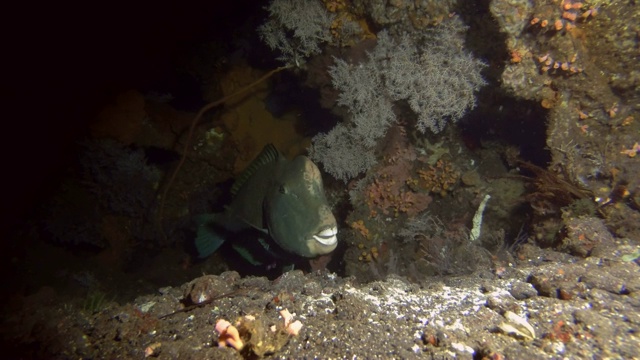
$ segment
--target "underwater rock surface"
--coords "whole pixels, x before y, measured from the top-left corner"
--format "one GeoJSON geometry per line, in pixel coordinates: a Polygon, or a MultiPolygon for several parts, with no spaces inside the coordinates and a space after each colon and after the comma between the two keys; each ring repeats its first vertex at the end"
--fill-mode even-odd
{"type": "Polygon", "coordinates": [[[585,358],[594,356],[602,358],[632,358],[640,348],[640,338],[634,335],[640,331],[640,268],[637,261],[624,261],[621,256],[637,251],[636,247],[611,242],[600,244],[589,258],[580,258],[528,245],[522,247],[519,255],[530,260],[507,263],[466,276],[434,277],[417,284],[395,275],[363,285],[350,278],[341,278],[329,273],[304,274],[300,271],[287,272],[274,281],[256,277],[242,278],[235,272],[204,276],[178,287],[166,287],[122,305],[105,299],[93,308],[61,302],[53,288],[45,287],[30,297],[17,299],[22,309],[6,314],[11,330],[4,332],[5,355],[21,353],[24,358],[101,358],[139,359],[145,357],[193,359],[200,358],[237,359],[261,356],[268,358],[409,358],[440,357],[469,359],[490,356],[524,359],[585,358]],[[214,326],[219,319],[227,319],[238,327],[244,344],[243,350],[219,346],[214,326]],[[283,319],[278,313],[285,308],[303,325],[297,337],[283,332],[283,319]]]}

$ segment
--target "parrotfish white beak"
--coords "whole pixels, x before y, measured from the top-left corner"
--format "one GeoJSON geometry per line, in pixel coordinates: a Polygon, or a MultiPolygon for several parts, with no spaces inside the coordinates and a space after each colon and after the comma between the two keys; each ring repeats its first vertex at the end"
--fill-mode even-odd
{"type": "Polygon", "coordinates": [[[316,241],[325,246],[329,246],[333,245],[337,243],[337,227],[331,227],[333,228],[328,228],[323,230],[319,233],[315,235],[313,235],[313,237],[316,241]]]}

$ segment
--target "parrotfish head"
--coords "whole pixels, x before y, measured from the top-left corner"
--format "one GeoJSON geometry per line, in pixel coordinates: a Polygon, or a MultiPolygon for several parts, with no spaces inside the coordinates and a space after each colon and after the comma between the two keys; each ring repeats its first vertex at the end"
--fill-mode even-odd
{"type": "Polygon", "coordinates": [[[298,156],[286,165],[283,170],[276,178],[265,199],[264,214],[270,235],[279,246],[285,250],[304,257],[310,258],[329,253],[337,247],[337,224],[326,199],[320,172],[316,165],[305,156],[298,156]]]}

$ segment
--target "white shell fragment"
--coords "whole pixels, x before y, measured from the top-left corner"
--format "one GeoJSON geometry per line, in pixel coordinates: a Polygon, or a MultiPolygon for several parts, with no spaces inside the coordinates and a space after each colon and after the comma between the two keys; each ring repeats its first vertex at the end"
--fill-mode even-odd
{"type": "Polygon", "coordinates": [[[506,311],[504,315],[507,321],[500,324],[498,328],[506,334],[514,335],[517,337],[523,338],[529,340],[535,339],[535,331],[532,326],[528,323],[526,319],[510,311],[506,311]]]}
{"type": "Polygon", "coordinates": [[[139,306],[140,311],[143,313],[147,313],[156,303],[157,302],[151,301],[149,302],[148,302],[139,306]]]}

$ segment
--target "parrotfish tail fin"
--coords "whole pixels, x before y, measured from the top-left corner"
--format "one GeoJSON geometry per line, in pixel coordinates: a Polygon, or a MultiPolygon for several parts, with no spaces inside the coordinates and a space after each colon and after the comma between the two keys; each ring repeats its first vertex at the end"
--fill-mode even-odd
{"type": "Polygon", "coordinates": [[[195,241],[195,246],[199,257],[204,258],[209,256],[215,252],[225,241],[223,234],[215,223],[216,215],[214,214],[203,214],[205,215],[200,215],[195,218],[197,226],[197,235],[195,241]]]}
{"type": "Polygon", "coordinates": [[[244,259],[252,265],[254,266],[258,266],[262,265],[262,262],[261,262],[255,258],[249,250],[242,246],[237,244],[232,244],[231,246],[233,247],[235,251],[239,253],[244,259]]]}

